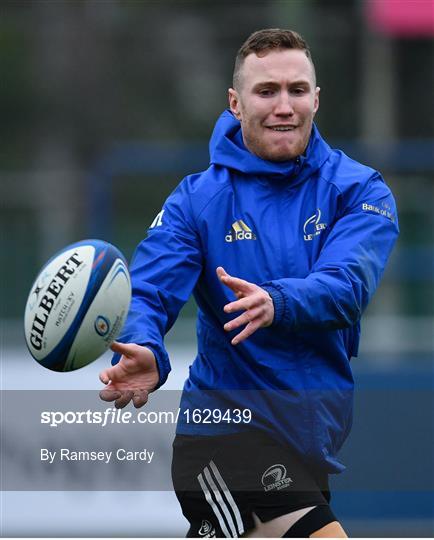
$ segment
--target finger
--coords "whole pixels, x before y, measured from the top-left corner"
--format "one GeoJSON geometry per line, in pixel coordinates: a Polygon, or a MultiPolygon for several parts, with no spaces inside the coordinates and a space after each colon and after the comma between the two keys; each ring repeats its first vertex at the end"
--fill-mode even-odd
{"type": "Polygon", "coordinates": [[[120,409],[123,408],[130,402],[133,397],[133,391],[131,390],[127,390],[122,392],[120,397],[116,399],[114,404],[116,408],[120,409]]]}
{"type": "Polygon", "coordinates": [[[254,320],[258,318],[263,314],[263,310],[259,307],[250,309],[231,321],[230,321],[224,325],[224,331],[231,331],[243,325],[245,325],[254,320]]]}
{"type": "Polygon", "coordinates": [[[248,310],[256,307],[261,304],[261,297],[254,295],[250,295],[250,296],[242,298],[238,300],[225,305],[223,309],[224,309],[225,313],[231,313],[244,310],[248,310]]]}
{"type": "Polygon", "coordinates": [[[217,267],[217,274],[221,282],[236,292],[239,291],[245,293],[251,292],[257,286],[254,284],[252,284],[245,280],[231,276],[222,268],[224,267],[217,267]]]}
{"type": "Polygon", "coordinates": [[[228,275],[224,268],[220,266],[216,268],[217,277],[218,275],[219,279],[224,276],[226,276],[228,275]]]}
{"type": "Polygon", "coordinates": [[[118,381],[121,378],[123,374],[123,370],[119,369],[121,368],[119,361],[119,363],[112,367],[108,368],[101,372],[99,377],[102,383],[107,384],[111,381],[114,382],[118,381]],[[121,371],[121,373],[118,372],[121,371]]]}
{"type": "Polygon", "coordinates": [[[243,341],[253,334],[260,326],[260,322],[257,320],[254,321],[251,321],[241,332],[232,339],[231,344],[235,346],[236,345],[243,341]]]}
{"type": "Polygon", "coordinates": [[[110,348],[113,352],[118,353],[127,357],[133,357],[137,352],[137,348],[136,344],[132,343],[128,343],[126,344],[119,342],[114,341],[111,345],[110,348]]]}
{"type": "Polygon", "coordinates": [[[235,292],[240,292],[244,294],[250,293],[255,289],[256,285],[252,284],[247,281],[227,275],[221,277],[221,282],[235,292]]]}
{"type": "Polygon", "coordinates": [[[146,404],[148,400],[148,391],[144,389],[142,389],[134,391],[133,399],[133,403],[135,407],[135,408],[139,408],[146,404]]]}
{"type": "Polygon", "coordinates": [[[108,374],[108,370],[103,370],[99,375],[99,377],[100,381],[104,384],[108,384],[110,382],[110,378],[108,374]]]}
{"type": "Polygon", "coordinates": [[[100,399],[104,401],[109,402],[113,401],[121,397],[122,393],[118,390],[112,389],[107,389],[107,388],[100,391],[99,394],[100,399]]]}

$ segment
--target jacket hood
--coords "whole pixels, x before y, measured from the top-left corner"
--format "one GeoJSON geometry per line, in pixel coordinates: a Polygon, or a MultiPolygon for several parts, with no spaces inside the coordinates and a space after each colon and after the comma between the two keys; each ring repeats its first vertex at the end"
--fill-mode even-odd
{"type": "Polygon", "coordinates": [[[209,146],[210,154],[210,163],[236,170],[244,174],[258,176],[265,176],[278,179],[293,179],[297,183],[312,175],[328,158],[331,150],[320,135],[314,123],[307,150],[304,155],[288,161],[280,162],[275,162],[262,159],[249,151],[244,144],[241,129],[241,124],[228,108],[221,115],[217,121],[211,137],[209,146]]]}

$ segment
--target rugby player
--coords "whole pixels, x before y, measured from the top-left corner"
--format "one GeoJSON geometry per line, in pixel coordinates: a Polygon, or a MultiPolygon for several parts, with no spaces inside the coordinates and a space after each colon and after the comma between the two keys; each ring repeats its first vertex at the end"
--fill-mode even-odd
{"type": "Polygon", "coordinates": [[[101,381],[107,385],[100,396],[122,408],[132,400],[137,408],[145,404],[149,393],[163,385],[171,368],[163,339],[192,292],[198,305],[198,351],[185,383],[181,401],[181,412],[219,411],[216,422],[192,421],[190,414],[180,414],[174,446],[172,473],[175,490],[184,514],[190,523],[188,537],[346,537],[345,531],[331,509],[328,477],[345,469],[337,455],[350,430],[352,419],[353,379],[349,360],[357,354],[360,331],[360,318],[377,287],[398,233],[395,201],[379,172],[347,157],[343,152],[329,148],[314,123],[320,96],[311,53],[305,40],[293,30],[267,29],[254,32],[238,50],[228,108],[217,121],[210,142],[210,168],[186,177],[169,197],[132,258],[133,301],[120,342],[114,344],[113,366],[100,373],[101,381]]]}

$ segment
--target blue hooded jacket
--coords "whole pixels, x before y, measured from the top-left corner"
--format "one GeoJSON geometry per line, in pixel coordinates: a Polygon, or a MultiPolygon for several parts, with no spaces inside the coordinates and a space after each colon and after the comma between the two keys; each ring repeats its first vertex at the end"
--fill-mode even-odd
{"type": "Polygon", "coordinates": [[[350,429],[352,420],[353,382],[349,359],[357,354],[360,331],[359,321],[377,286],[398,233],[398,226],[394,199],[379,173],[330,148],[314,126],[305,155],[287,162],[269,162],[254,155],[244,147],[239,121],[227,110],[219,117],[210,142],[211,163],[206,171],[186,177],[169,197],[135,253],[131,266],[133,297],[129,315],[120,340],[148,346],[156,354],[161,386],[169,375],[170,363],[162,340],[193,291],[198,307],[197,335],[198,352],[184,386],[177,433],[209,435],[255,428],[267,431],[274,437],[291,445],[311,465],[329,473],[344,470],[336,456],[350,429]],[[261,329],[235,347],[229,342],[238,331],[226,333],[222,326],[235,316],[224,314],[223,306],[235,298],[231,290],[221,284],[216,275],[217,266],[223,266],[229,274],[260,285],[268,291],[274,301],[275,317],[272,326],[261,329]],[[192,422],[185,412],[206,408],[222,411],[238,409],[252,411],[249,425],[230,418],[216,422],[192,422]]]}

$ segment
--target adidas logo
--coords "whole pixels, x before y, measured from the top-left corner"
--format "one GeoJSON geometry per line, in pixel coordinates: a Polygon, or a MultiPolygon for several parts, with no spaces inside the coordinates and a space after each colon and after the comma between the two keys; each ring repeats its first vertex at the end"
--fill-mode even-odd
{"type": "Polygon", "coordinates": [[[238,220],[232,224],[231,229],[225,237],[225,242],[231,242],[241,240],[256,240],[256,236],[250,228],[245,224],[243,220],[238,220]]]}

